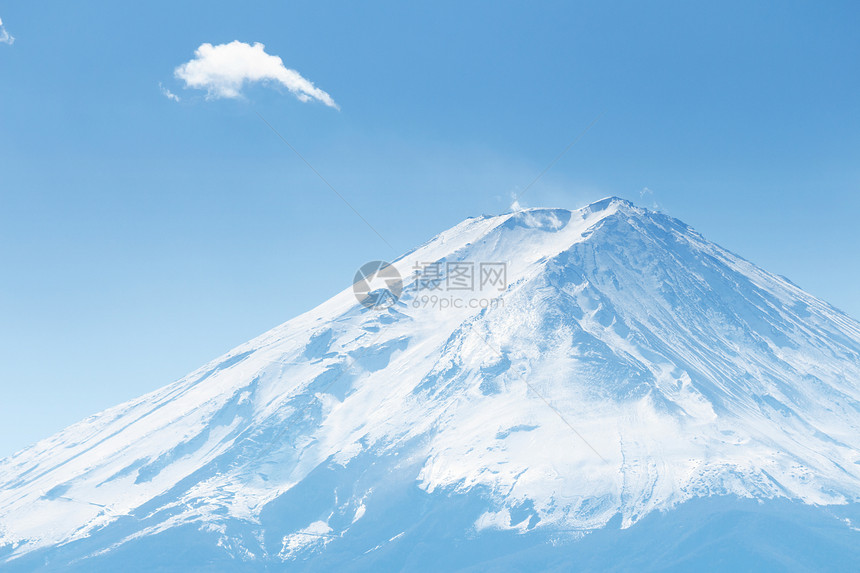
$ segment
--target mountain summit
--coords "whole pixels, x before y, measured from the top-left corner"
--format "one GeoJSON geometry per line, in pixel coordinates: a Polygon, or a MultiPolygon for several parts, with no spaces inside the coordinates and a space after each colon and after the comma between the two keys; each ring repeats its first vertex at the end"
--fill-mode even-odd
{"type": "Polygon", "coordinates": [[[534,552],[546,548],[575,547],[612,529],[616,534],[718,497],[790,508],[791,514],[826,506],[840,535],[857,535],[855,526],[836,509],[855,507],[860,491],[860,323],[790,283],[713,244],[682,222],[612,197],[577,210],[533,209],[464,221],[392,263],[402,279],[402,294],[373,309],[361,304],[351,288],[164,388],[86,419],[0,463],[0,570],[104,570],[155,567],[178,571],[209,567],[256,571],[282,564],[315,570],[335,566],[434,570],[486,565],[506,551],[534,552]],[[422,561],[428,548],[448,548],[432,562],[422,561]]]}

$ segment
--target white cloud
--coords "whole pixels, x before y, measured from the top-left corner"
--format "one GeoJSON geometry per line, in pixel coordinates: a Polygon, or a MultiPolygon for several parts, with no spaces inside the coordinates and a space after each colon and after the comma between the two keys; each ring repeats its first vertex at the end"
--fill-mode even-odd
{"type": "Polygon", "coordinates": [[[159,81],[159,88],[162,94],[169,99],[177,102],[182,101],[180,97],[172,92],[168,88],[164,87],[159,81]]]}
{"type": "Polygon", "coordinates": [[[2,23],[2,19],[0,19],[0,43],[4,43],[10,45],[14,43],[15,38],[8,33],[4,27],[2,23]]]}
{"type": "Polygon", "coordinates": [[[241,90],[246,83],[276,81],[285,87],[302,102],[317,100],[330,107],[340,109],[329,94],[315,86],[296,71],[286,67],[280,57],[265,53],[265,45],[258,43],[250,44],[234,41],[227,44],[215,45],[204,43],[195,52],[195,58],[177,67],[174,75],[185,82],[187,88],[206,89],[208,98],[236,98],[241,96],[241,90]]]}

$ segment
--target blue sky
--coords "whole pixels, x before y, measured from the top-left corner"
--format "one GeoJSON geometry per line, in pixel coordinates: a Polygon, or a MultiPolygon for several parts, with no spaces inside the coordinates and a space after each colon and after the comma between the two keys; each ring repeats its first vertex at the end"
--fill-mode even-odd
{"type": "Polygon", "coordinates": [[[857,3],[538,3],[461,2],[403,3],[259,2],[151,2],[131,4],[47,1],[0,3],[0,139],[0,456],[7,455],[92,413],[170,382],[227,350],[325,300],[349,284],[355,270],[366,260],[394,257],[469,216],[508,211],[514,197],[598,116],[596,124],[520,200],[526,206],[574,206],[615,194],[680,218],[720,244],[860,318],[857,216],[860,212],[860,35],[857,3]],[[336,101],[339,111],[314,97],[303,103],[278,81],[246,85],[237,99],[192,88],[173,72],[203,44],[222,45],[235,41],[259,44],[336,101]],[[256,115],[263,115],[394,247],[384,244],[256,115]]]}

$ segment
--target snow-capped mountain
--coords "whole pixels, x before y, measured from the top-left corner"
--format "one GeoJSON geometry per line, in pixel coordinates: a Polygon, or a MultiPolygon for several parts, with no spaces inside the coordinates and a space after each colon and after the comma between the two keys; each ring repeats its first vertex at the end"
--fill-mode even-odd
{"type": "MultiPolygon", "coordinates": [[[[443,539],[448,547],[483,547],[451,567],[488,562],[486,539],[514,546],[529,538],[538,547],[557,547],[607,527],[623,529],[716,496],[792,502],[792,507],[850,506],[860,500],[860,323],[794,285],[711,243],[677,219],[611,197],[578,210],[532,209],[499,216],[470,218],[392,263],[403,278],[403,295],[381,310],[360,304],[351,288],[164,388],[86,419],[0,463],[0,570],[111,570],[121,555],[129,563],[195,564],[227,562],[255,571],[282,564],[315,569],[338,563],[362,568],[386,558],[406,569],[435,568],[416,560],[415,547],[443,539]]],[[[846,517],[837,525],[856,537],[856,525],[846,517]]]]}

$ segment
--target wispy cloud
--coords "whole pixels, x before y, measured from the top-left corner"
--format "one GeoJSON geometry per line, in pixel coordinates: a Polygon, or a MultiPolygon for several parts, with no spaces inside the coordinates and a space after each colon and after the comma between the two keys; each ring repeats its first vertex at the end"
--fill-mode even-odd
{"type": "Polygon", "coordinates": [[[162,94],[169,99],[177,102],[182,101],[180,97],[172,92],[168,88],[164,87],[159,81],[159,88],[162,94]]]}
{"type": "Polygon", "coordinates": [[[215,45],[204,43],[195,52],[195,58],[177,67],[174,76],[184,81],[187,88],[203,89],[207,90],[207,98],[237,98],[241,96],[242,89],[246,83],[274,81],[285,87],[302,102],[317,100],[330,107],[340,109],[330,95],[299,74],[296,70],[287,68],[280,57],[266,53],[264,44],[258,43],[250,44],[234,41],[227,44],[215,45]]]}
{"type": "Polygon", "coordinates": [[[2,19],[0,19],[0,43],[4,43],[9,45],[14,44],[15,38],[8,33],[2,23],[2,19]]]}

